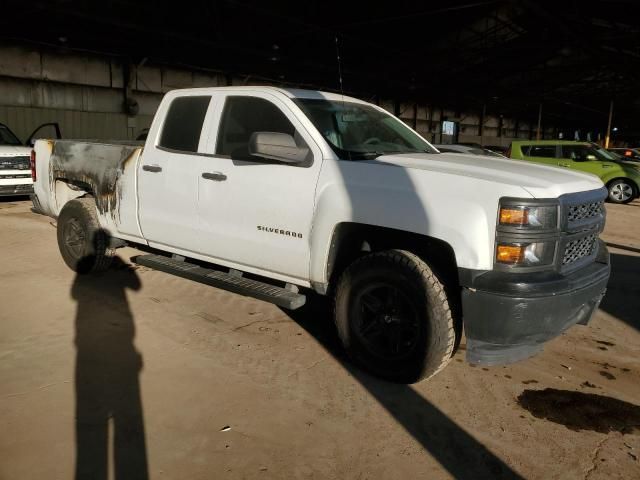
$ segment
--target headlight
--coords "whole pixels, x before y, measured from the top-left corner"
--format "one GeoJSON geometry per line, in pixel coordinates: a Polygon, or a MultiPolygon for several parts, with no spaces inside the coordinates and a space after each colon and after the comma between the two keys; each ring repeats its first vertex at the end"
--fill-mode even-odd
{"type": "Polygon", "coordinates": [[[504,265],[521,266],[541,266],[553,264],[555,251],[555,242],[532,242],[530,243],[498,243],[496,247],[496,262],[504,265]]]}
{"type": "Polygon", "coordinates": [[[505,227],[514,227],[518,229],[537,230],[556,229],[558,224],[558,205],[535,206],[513,205],[501,205],[499,213],[499,225],[505,227]]]}

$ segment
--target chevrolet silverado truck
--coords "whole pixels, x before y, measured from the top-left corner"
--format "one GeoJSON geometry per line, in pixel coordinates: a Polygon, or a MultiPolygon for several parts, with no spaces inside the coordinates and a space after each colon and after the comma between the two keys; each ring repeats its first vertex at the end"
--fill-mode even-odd
{"type": "Polygon", "coordinates": [[[0,196],[14,196],[29,195],[33,193],[33,184],[30,160],[30,156],[36,136],[43,133],[49,127],[53,127],[56,138],[60,138],[60,130],[58,125],[53,123],[49,123],[41,125],[34,131],[25,146],[7,125],[0,123],[0,196]]]}
{"type": "Polygon", "coordinates": [[[599,178],[586,174],[502,158],[440,153],[411,128],[376,105],[338,94],[268,87],[227,87],[171,91],[162,99],[144,145],[72,141],[38,141],[35,146],[35,191],[43,211],[57,219],[57,240],[64,262],[79,275],[106,269],[119,246],[138,246],[147,253],[133,258],[138,264],[293,309],[302,306],[311,291],[333,298],[335,326],[344,348],[356,362],[383,378],[411,383],[434,375],[449,362],[464,330],[469,363],[493,365],[518,361],[541,351],[543,344],[575,324],[586,324],[602,299],[610,273],[608,250],[599,237],[605,222],[604,201],[608,194],[599,178]]]}

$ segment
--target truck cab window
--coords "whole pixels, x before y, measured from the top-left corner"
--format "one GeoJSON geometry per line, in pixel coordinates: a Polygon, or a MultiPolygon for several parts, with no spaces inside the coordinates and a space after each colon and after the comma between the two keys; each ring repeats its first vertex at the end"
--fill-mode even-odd
{"type": "Polygon", "coordinates": [[[249,155],[248,144],[251,135],[255,132],[268,132],[285,133],[297,137],[295,129],[293,125],[280,109],[270,102],[261,98],[233,96],[226,99],[219,132],[216,150],[217,154],[230,156],[231,158],[249,160],[254,159],[249,155]]]}
{"type": "Polygon", "coordinates": [[[202,128],[211,97],[209,96],[185,96],[174,99],[171,103],[167,112],[159,142],[159,146],[164,148],[186,152],[197,152],[202,128]]]}

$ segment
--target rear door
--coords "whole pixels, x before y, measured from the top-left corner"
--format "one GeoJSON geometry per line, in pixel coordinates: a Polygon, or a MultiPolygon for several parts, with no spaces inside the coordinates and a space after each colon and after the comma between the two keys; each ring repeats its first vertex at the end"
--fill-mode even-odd
{"type": "Polygon", "coordinates": [[[211,100],[211,95],[193,95],[176,96],[155,115],[164,120],[158,129],[152,129],[156,138],[148,137],[138,168],[138,191],[140,227],[144,237],[153,247],[170,247],[188,252],[198,252],[200,224],[197,213],[198,201],[198,185],[200,173],[200,152],[205,143],[208,122],[205,121],[211,100]]]}
{"type": "Polygon", "coordinates": [[[219,128],[212,128],[206,151],[208,155],[200,158],[198,214],[201,224],[200,249],[213,258],[243,266],[253,267],[290,278],[308,279],[310,252],[309,244],[314,208],[315,190],[320,170],[322,157],[320,149],[286,102],[271,93],[241,93],[243,95],[225,94],[217,106],[215,124],[219,128]],[[313,161],[303,166],[289,165],[250,156],[248,152],[248,141],[253,132],[277,132],[292,135],[298,144],[307,146],[313,152],[313,161]]]}

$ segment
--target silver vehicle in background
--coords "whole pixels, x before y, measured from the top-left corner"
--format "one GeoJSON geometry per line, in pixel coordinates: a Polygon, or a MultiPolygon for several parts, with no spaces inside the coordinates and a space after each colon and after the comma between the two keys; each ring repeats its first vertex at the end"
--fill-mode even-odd
{"type": "Polygon", "coordinates": [[[435,146],[440,152],[445,153],[460,153],[476,155],[482,155],[486,156],[506,158],[504,155],[483,147],[480,145],[472,144],[474,145],[452,144],[448,145],[442,144],[437,144],[433,146],[435,146]]]}

